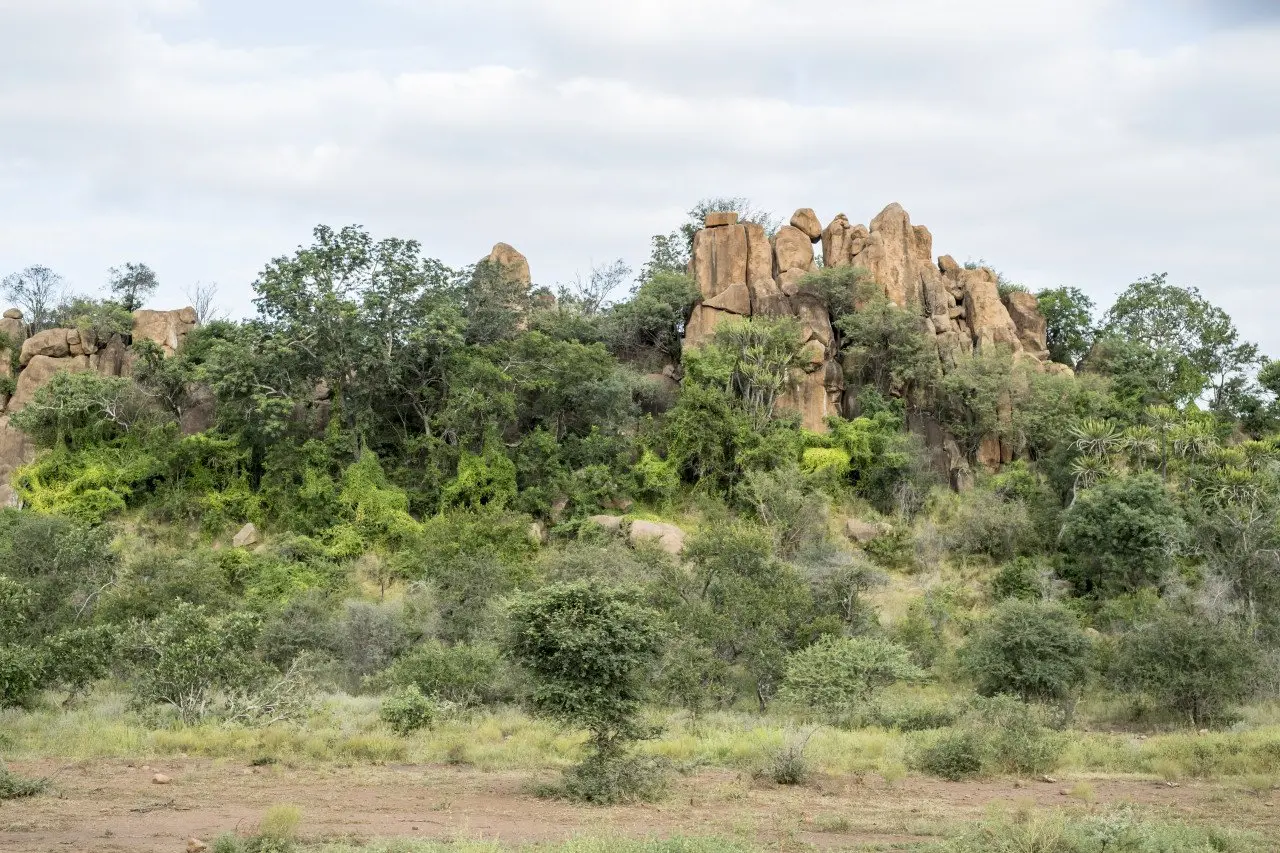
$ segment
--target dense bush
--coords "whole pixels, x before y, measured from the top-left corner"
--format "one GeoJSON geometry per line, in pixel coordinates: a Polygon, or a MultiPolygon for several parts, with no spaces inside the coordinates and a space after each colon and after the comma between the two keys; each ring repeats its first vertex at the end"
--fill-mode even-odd
{"type": "Polygon", "coordinates": [[[435,721],[438,711],[436,703],[422,692],[415,684],[397,689],[382,700],[379,712],[379,717],[399,735],[408,735],[420,729],[430,727],[435,721]]]}
{"type": "Polygon", "coordinates": [[[1025,701],[1066,699],[1079,689],[1088,673],[1089,640],[1072,614],[1059,604],[1009,599],[1000,603],[960,651],[964,667],[975,681],[979,694],[989,696],[1005,693],[1017,695],[1025,701]]]}
{"type": "Polygon", "coordinates": [[[920,679],[925,674],[911,662],[908,650],[881,637],[874,636],[851,638],[827,636],[810,646],[788,656],[780,697],[796,706],[833,721],[845,719],[862,709],[871,700],[878,689],[899,681],[920,679]]]}

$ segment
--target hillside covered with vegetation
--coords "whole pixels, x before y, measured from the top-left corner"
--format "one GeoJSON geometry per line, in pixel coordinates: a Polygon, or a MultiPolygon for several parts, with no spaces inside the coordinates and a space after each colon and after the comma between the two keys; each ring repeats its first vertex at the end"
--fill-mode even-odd
{"type": "MultiPolygon", "coordinates": [[[[312,242],[267,263],[257,280],[253,319],[202,321],[174,356],[138,344],[130,377],[60,372],[9,419],[39,450],[11,479],[22,507],[0,511],[0,749],[13,755],[128,755],[130,749],[280,760],[419,760],[567,770],[547,792],[595,803],[659,797],[671,771],[700,764],[748,767],[782,784],[815,772],[924,773],[947,779],[1089,770],[1163,777],[1280,775],[1274,712],[1280,672],[1280,373],[1203,294],[1157,275],[1133,283],[1104,311],[1073,287],[1038,292],[1051,360],[1072,370],[1045,370],[996,346],[943,365],[930,331],[851,268],[821,267],[799,283],[828,309],[850,403],[820,431],[805,430],[783,400],[804,367],[794,318],[723,321],[701,346],[682,349],[684,326],[700,293],[687,268],[701,205],[686,228],[655,239],[652,257],[635,276],[619,261],[559,289],[529,288],[489,261],[457,271],[427,256],[418,242],[317,227],[312,242]],[[928,438],[907,428],[921,414],[941,426],[973,463],[977,479],[957,492],[932,462],[928,438]],[[978,459],[982,440],[994,435],[1012,458],[988,469],[978,459]],[[212,415],[194,431],[187,416],[202,406],[212,415]]],[[[135,295],[54,305],[27,320],[118,335],[135,295]]]]}

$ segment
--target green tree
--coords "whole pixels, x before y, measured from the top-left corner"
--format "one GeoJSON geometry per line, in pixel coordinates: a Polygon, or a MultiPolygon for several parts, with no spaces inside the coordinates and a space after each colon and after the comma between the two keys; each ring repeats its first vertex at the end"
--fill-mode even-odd
{"type": "Polygon", "coordinates": [[[1071,698],[1083,683],[1088,671],[1089,640],[1071,613],[1057,603],[1007,599],[998,605],[961,650],[961,660],[975,682],[980,695],[992,696],[1004,693],[1017,695],[1025,701],[1061,700],[1071,698]]]}
{"type": "Polygon", "coordinates": [[[0,293],[24,312],[24,318],[34,331],[40,331],[51,326],[56,308],[65,299],[66,285],[62,277],[46,266],[34,265],[6,276],[0,284],[0,293]]]}
{"type": "Polygon", "coordinates": [[[516,597],[511,604],[511,632],[508,649],[513,659],[529,670],[534,680],[533,703],[541,713],[590,731],[594,750],[603,754],[617,753],[630,741],[647,734],[639,715],[645,693],[645,675],[661,650],[662,637],[657,614],[640,604],[634,595],[581,582],[548,586],[516,597]]]}
{"type": "Polygon", "coordinates": [[[1260,659],[1258,649],[1233,625],[1174,610],[1165,610],[1152,621],[1129,632],[1122,637],[1112,673],[1113,683],[1121,689],[1143,691],[1165,704],[1186,714],[1192,726],[1199,726],[1223,715],[1232,703],[1241,701],[1250,694],[1259,671],[1260,659]]]}
{"type": "Polygon", "coordinates": [[[158,287],[157,277],[147,264],[135,262],[127,262],[121,266],[110,268],[108,286],[116,301],[126,310],[131,312],[140,308],[155,292],[158,287]]]}
{"type": "Polygon", "coordinates": [[[882,637],[873,636],[849,638],[827,635],[817,642],[788,656],[780,696],[784,700],[834,721],[842,720],[865,708],[879,689],[899,681],[921,680],[926,673],[911,662],[909,650],[882,637]]]}
{"type": "Polygon", "coordinates": [[[1066,513],[1060,540],[1066,577],[1073,582],[1080,593],[1102,596],[1136,592],[1143,587],[1158,583],[1182,545],[1185,529],[1181,512],[1158,477],[1150,473],[1107,480],[1081,493],[1066,513]]]}
{"type": "Polygon", "coordinates": [[[1096,304],[1079,288],[1062,286],[1062,287],[1043,289],[1036,294],[1040,311],[1046,322],[1046,336],[1050,356],[1053,361],[1073,366],[1079,363],[1089,349],[1095,334],[1093,312],[1096,304]]]}
{"type": "Polygon", "coordinates": [[[910,397],[915,389],[929,386],[937,379],[940,367],[935,342],[922,331],[918,317],[894,305],[873,282],[861,278],[854,284],[857,309],[841,315],[835,323],[842,337],[846,357],[846,378],[859,386],[869,385],[882,396],[895,395],[910,397]]]}

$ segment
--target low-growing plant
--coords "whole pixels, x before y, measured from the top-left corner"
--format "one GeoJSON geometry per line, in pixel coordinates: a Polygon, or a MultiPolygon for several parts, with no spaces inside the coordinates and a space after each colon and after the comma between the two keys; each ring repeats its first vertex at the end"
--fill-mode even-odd
{"type": "Polygon", "coordinates": [[[379,713],[380,718],[398,734],[407,735],[424,728],[428,728],[435,722],[438,711],[437,703],[431,698],[423,694],[416,684],[410,684],[401,688],[388,696],[382,702],[379,713]]]}
{"type": "Polygon", "coordinates": [[[49,786],[49,781],[42,778],[38,779],[24,777],[14,773],[0,762],[0,801],[24,798],[34,796],[47,790],[49,786]]]}

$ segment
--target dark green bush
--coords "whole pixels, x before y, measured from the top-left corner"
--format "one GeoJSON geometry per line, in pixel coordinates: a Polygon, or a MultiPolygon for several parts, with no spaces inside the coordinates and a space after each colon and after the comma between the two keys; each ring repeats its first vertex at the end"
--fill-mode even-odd
{"type": "Polygon", "coordinates": [[[439,713],[437,703],[431,698],[424,695],[415,684],[401,688],[384,699],[381,705],[379,715],[397,734],[406,735],[418,730],[431,727],[439,713]]]}

